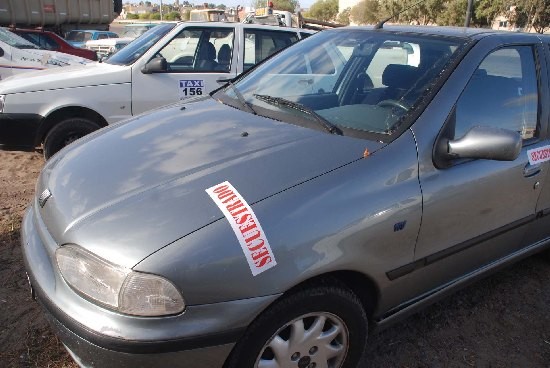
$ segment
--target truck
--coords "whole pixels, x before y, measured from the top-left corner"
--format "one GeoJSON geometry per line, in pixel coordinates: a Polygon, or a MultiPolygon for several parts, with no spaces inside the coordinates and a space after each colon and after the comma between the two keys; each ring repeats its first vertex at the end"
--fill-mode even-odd
{"type": "Polygon", "coordinates": [[[69,143],[95,130],[164,105],[196,96],[204,96],[271,55],[313,33],[303,29],[224,22],[180,22],[161,24],[151,29],[112,56],[104,62],[66,68],[60,73],[53,71],[47,73],[29,72],[27,77],[12,77],[0,83],[0,148],[33,149],[41,145],[46,159],[69,143]]]}
{"type": "Polygon", "coordinates": [[[81,0],[77,1],[71,0],[0,0],[0,25],[5,26],[27,28],[42,27],[43,29],[53,31],[58,34],[63,35],[67,32],[74,29],[86,29],[109,30],[109,25],[120,13],[122,9],[122,0],[81,0]]]}

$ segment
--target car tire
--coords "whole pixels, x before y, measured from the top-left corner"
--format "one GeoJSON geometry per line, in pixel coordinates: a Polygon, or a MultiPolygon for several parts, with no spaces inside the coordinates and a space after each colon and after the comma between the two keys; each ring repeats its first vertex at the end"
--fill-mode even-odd
{"type": "Polygon", "coordinates": [[[353,368],[357,367],[365,348],[368,330],[368,320],[360,299],[349,289],[338,284],[320,284],[300,289],[282,297],[256,319],[250,326],[235,346],[224,367],[228,368],[259,367],[265,366],[274,367],[337,367],[353,368]],[[303,336],[299,340],[291,336],[303,336]]]}
{"type": "Polygon", "coordinates": [[[61,149],[79,138],[92,132],[100,128],[97,124],[89,120],[82,118],[69,118],[55,125],[48,133],[45,138],[43,145],[43,153],[46,160],[50,158],[54,154],[61,149]]]}

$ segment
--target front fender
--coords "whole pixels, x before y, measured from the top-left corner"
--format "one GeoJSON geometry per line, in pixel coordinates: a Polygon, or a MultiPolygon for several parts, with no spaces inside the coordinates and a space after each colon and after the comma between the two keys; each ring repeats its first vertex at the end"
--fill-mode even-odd
{"type": "Polygon", "coordinates": [[[367,158],[358,160],[251,205],[269,241],[277,265],[254,277],[228,220],[224,217],[161,249],[135,266],[135,270],[163,275],[180,287],[187,303],[191,305],[213,303],[281,293],[306,280],[327,273],[346,270],[360,272],[375,282],[377,288],[384,289],[390,282],[385,273],[413,260],[414,247],[421,220],[421,194],[417,176],[416,148],[411,134],[408,130],[396,141],[367,158]]]}

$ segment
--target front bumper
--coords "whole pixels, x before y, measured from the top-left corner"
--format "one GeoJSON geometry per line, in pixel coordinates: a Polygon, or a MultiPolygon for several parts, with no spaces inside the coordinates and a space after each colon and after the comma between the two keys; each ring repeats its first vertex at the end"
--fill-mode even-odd
{"type": "Polygon", "coordinates": [[[37,134],[43,118],[41,115],[35,114],[9,113],[0,113],[0,148],[5,149],[33,149],[37,144],[37,134]]]}
{"type": "Polygon", "coordinates": [[[264,309],[278,297],[276,295],[204,305],[188,306],[185,312],[177,316],[150,318],[123,315],[100,307],[80,297],[64,282],[56,268],[54,256],[57,245],[49,235],[44,224],[31,206],[27,211],[23,220],[21,240],[25,265],[34,292],[54,330],[75,360],[82,366],[107,367],[154,367],[159,366],[207,368],[221,367],[229,354],[235,342],[244,331],[247,325],[264,309]]]}

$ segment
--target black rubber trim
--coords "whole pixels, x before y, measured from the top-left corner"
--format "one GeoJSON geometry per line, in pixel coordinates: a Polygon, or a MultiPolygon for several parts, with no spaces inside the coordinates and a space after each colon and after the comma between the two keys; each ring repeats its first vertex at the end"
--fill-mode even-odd
{"type": "Polygon", "coordinates": [[[41,115],[24,113],[12,114],[0,113],[0,148],[5,149],[33,149],[36,144],[37,133],[43,118],[41,115]]]}
{"type": "Polygon", "coordinates": [[[165,353],[196,349],[227,344],[236,342],[244,332],[245,328],[234,329],[220,333],[201,336],[197,336],[171,340],[139,341],[116,338],[108,336],[92,331],[75,321],[64,313],[47,298],[34,280],[33,276],[29,273],[33,290],[36,296],[36,299],[45,311],[46,317],[56,330],[61,329],[60,333],[65,336],[72,334],[77,336],[95,345],[108,350],[133,354],[146,354],[165,353]]]}
{"type": "Polygon", "coordinates": [[[465,250],[490,239],[527,224],[533,221],[537,218],[537,215],[533,214],[504,226],[471,239],[435,253],[423,258],[395,269],[387,272],[386,274],[389,280],[392,281],[425,266],[426,266],[455,254],[465,250]]]}

